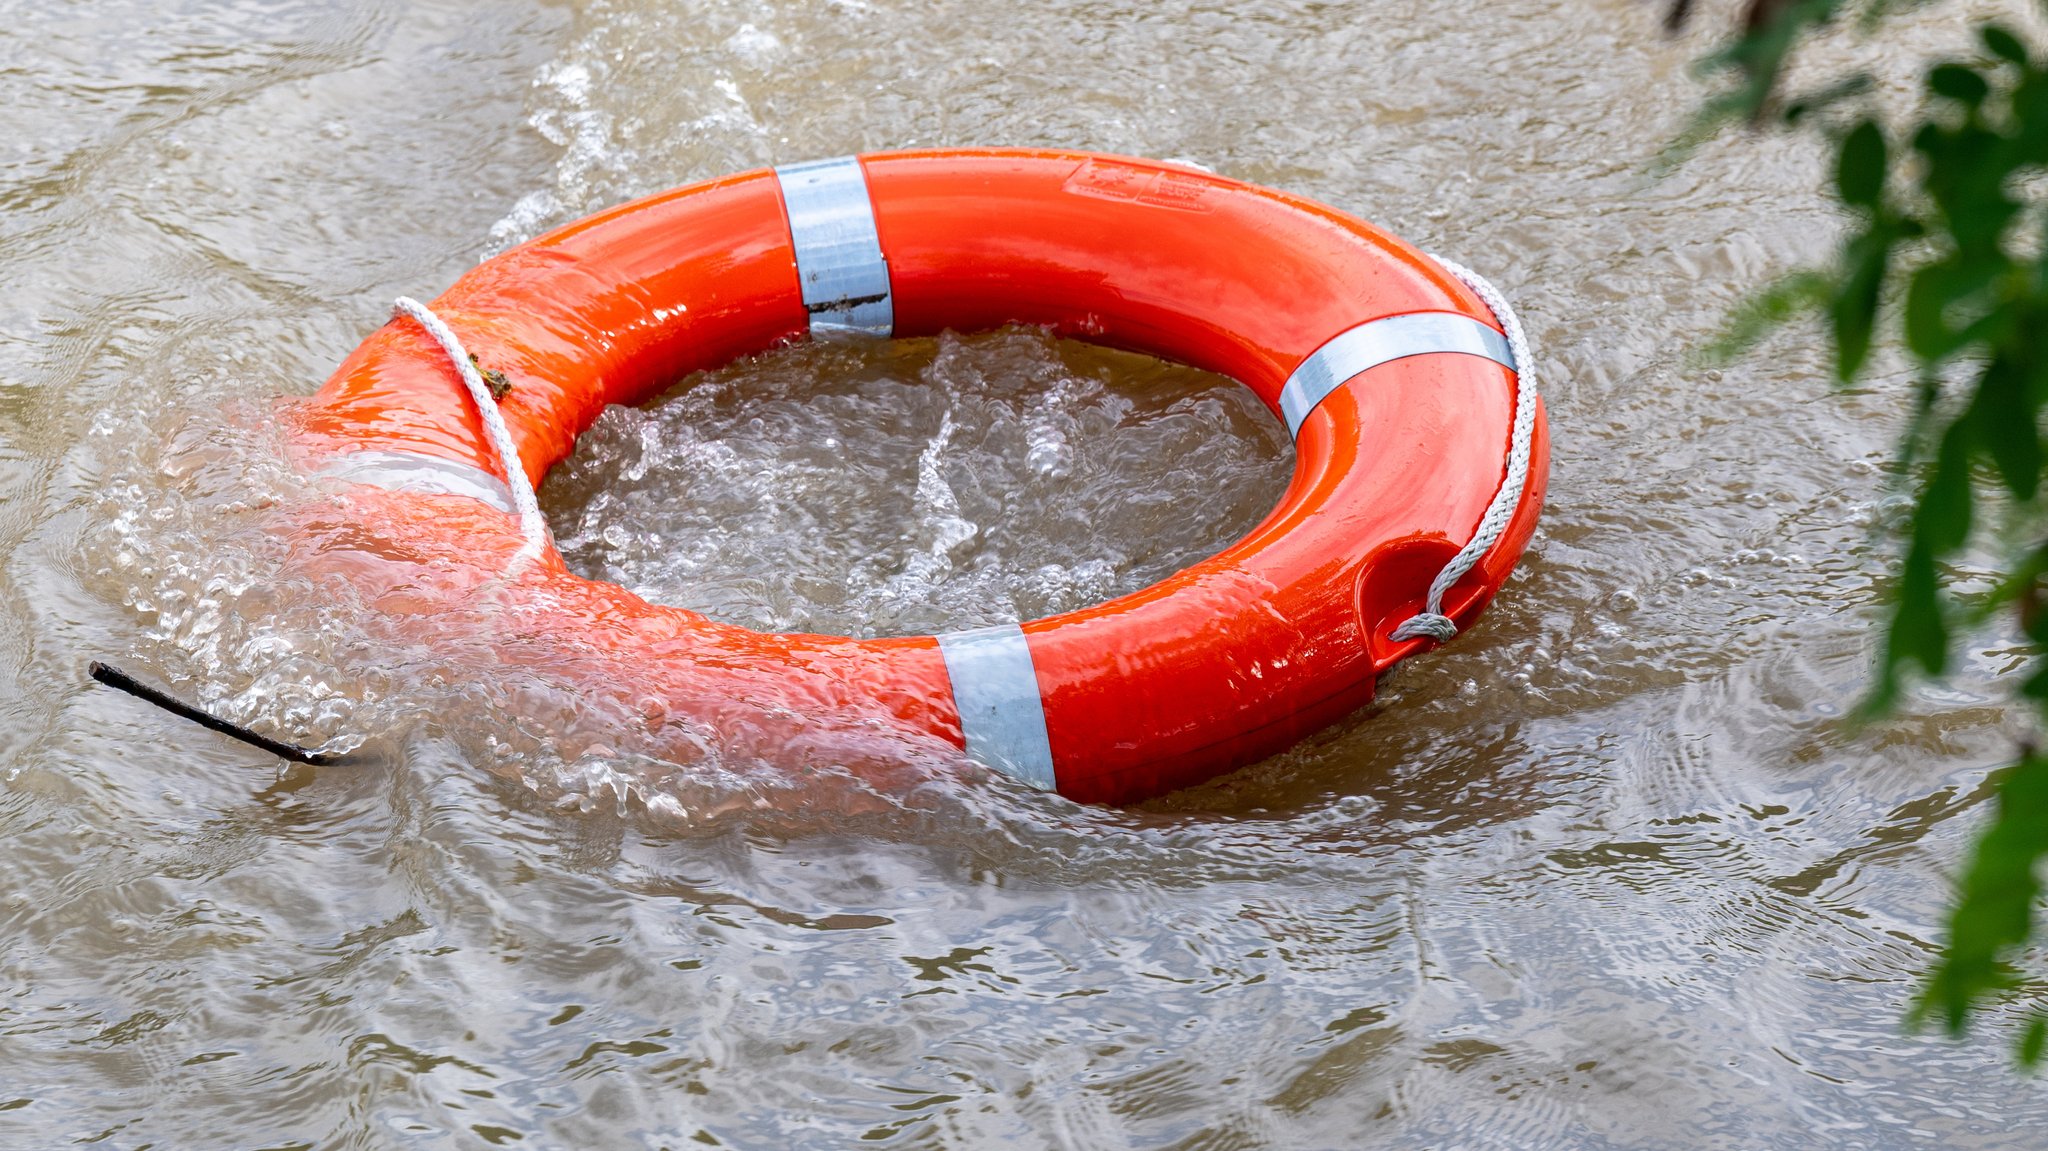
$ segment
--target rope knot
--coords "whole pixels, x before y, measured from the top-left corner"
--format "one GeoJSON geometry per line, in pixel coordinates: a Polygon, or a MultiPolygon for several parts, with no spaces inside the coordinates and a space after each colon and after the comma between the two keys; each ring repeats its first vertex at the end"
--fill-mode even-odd
{"type": "Polygon", "coordinates": [[[1445,615],[1425,611],[1417,614],[1401,624],[1391,634],[1391,638],[1401,641],[1425,637],[1432,638],[1439,642],[1447,642],[1459,634],[1455,622],[1445,615]]]}

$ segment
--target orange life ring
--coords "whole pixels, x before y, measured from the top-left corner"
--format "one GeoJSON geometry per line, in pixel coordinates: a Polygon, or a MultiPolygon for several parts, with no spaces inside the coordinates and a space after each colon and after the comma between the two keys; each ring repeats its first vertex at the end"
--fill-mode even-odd
{"type": "MultiPolygon", "coordinates": [[[[1519,386],[1498,323],[1485,303],[1439,263],[1369,224],[1302,198],[1173,164],[1066,151],[958,149],[894,152],[736,175],[675,189],[568,224],[473,268],[431,305],[479,365],[513,384],[499,409],[527,481],[536,485],[607,404],[640,404],[689,373],[811,334],[851,331],[907,337],[1020,323],[1222,372],[1249,387],[1292,428],[1298,460],[1285,499],[1242,540],[1155,585],[1100,605],[1014,626],[940,636],[872,639],[755,633],[572,576],[548,547],[531,568],[565,648],[625,647],[644,654],[648,691],[688,707],[723,698],[762,698],[801,713],[839,713],[965,750],[973,758],[1079,801],[1125,803],[1183,787],[1282,749],[1370,700],[1378,674],[1432,640],[1394,638],[1502,490],[1519,386]]],[[[387,536],[499,570],[521,549],[504,472],[455,365],[418,323],[400,316],[370,336],[294,416],[295,433],[325,471],[373,487],[387,536]]],[[[1505,581],[1535,528],[1548,463],[1544,419],[1535,404],[1526,478],[1495,542],[1441,598],[1442,615],[1468,625],[1505,581]]]]}

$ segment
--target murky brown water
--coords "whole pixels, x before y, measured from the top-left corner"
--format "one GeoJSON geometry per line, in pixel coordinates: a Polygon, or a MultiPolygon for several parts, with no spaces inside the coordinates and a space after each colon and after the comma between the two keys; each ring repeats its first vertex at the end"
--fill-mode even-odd
{"type": "MultiPolygon", "coordinates": [[[[2002,1043],[1959,1045],[1898,1030],[1992,768],[2025,726],[1990,677],[2014,662],[2010,637],[1988,635],[1958,681],[1868,731],[1849,729],[1892,561],[1875,530],[1897,501],[1887,466],[1900,380],[1839,396],[1796,333],[1723,373],[1687,360],[1744,288],[1829,244],[1812,161],[1787,141],[1728,140],[1658,183],[1639,172],[1696,105],[1691,43],[1660,40],[1654,10],[1632,3],[675,3],[99,3],[0,20],[0,702],[0,1147],[549,1147],[1850,1148],[2042,1146],[2048,1094],[2007,1070],[2002,1043]],[[1103,811],[910,765],[886,786],[730,760],[666,764],[625,754],[542,678],[492,665],[489,644],[389,635],[361,607],[280,574],[265,505],[302,489],[270,441],[267,397],[308,392],[402,293],[431,296],[480,257],[593,207],[727,170],[895,145],[1052,144],[1187,159],[1336,203],[1496,276],[1538,341],[1558,446],[1547,518],[1522,572],[1475,631],[1394,675],[1372,711],[1271,761],[1138,812],[1103,811]],[[366,766],[291,771],[84,682],[92,657],[128,664],[252,722],[320,738],[370,735],[366,766]]],[[[755,624],[895,631],[1044,610],[1148,580],[1255,520],[1286,466],[1284,441],[1214,381],[1013,332],[861,353],[798,350],[735,369],[654,413],[615,413],[545,496],[587,568],[755,624]],[[751,394],[769,435],[719,406],[718,388],[751,394]],[[1243,484],[1189,515],[1183,494],[1243,484]]],[[[1954,37],[1938,12],[1909,41],[1954,37]]]]}

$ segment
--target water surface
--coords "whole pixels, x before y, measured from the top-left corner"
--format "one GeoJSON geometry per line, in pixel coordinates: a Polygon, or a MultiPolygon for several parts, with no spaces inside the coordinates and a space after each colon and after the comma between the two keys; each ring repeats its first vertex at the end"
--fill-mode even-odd
{"type": "MultiPolygon", "coordinates": [[[[896,0],[138,4],[96,0],[0,25],[0,586],[0,1146],[1411,1148],[2033,1148],[2048,1125],[2048,1098],[1990,1042],[1961,1045],[1900,1032],[1993,769],[2027,727],[1992,678],[2018,661],[2009,635],[1981,635],[1957,680],[1869,729],[1850,726],[1895,560],[1881,533],[1900,497],[1888,462],[1905,380],[1836,393],[1806,332],[1721,371],[1688,358],[1749,285],[1826,252],[1838,225],[1815,192],[1824,173],[1795,142],[1734,137],[1656,182],[1641,171],[1701,98],[1687,68],[1705,42],[1660,39],[1655,9],[1634,3],[909,3],[896,0]],[[286,565],[273,514],[309,490],[279,454],[271,397],[308,394],[402,293],[430,297],[478,259],[585,212],[692,178],[873,148],[945,144],[1055,145],[1177,158],[1328,201],[1493,275],[1529,324],[1557,439],[1549,508],[1521,572],[1470,634],[1392,675],[1374,707],[1282,756],[1136,811],[1092,810],[877,747],[794,758],[641,755],[626,712],[581,709],[543,669],[507,664],[487,618],[413,635],[286,565]],[[364,745],[362,767],[290,770],[84,683],[90,658],[125,664],[265,729],[364,745]]],[[[1053,610],[1143,583],[1228,541],[1278,492],[1289,449],[1256,407],[1215,379],[1012,331],[857,351],[796,348],[712,374],[662,409],[612,413],[545,493],[559,536],[588,570],[749,623],[891,633],[1053,610]]],[[[1945,6],[1896,38],[1916,51],[1961,39],[1945,6]]]]}

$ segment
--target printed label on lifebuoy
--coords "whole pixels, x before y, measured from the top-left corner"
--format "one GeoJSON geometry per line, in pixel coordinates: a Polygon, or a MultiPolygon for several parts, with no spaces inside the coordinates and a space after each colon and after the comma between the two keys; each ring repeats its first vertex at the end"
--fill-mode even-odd
{"type": "Polygon", "coordinates": [[[1209,206],[1202,202],[1213,185],[1196,175],[1091,160],[1082,164],[1065,182],[1064,191],[1106,199],[1133,201],[1155,206],[1202,212],[1210,211],[1209,206]]]}

